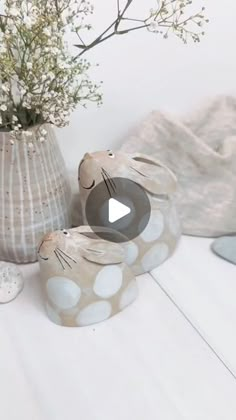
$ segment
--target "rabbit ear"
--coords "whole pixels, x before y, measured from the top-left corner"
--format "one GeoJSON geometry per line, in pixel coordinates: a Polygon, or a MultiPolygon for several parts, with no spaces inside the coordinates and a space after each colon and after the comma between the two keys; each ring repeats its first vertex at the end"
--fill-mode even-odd
{"type": "Polygon", "coordinates": [[[137,153],[130,155],[131,161],[131,168],[134,174],[133,179],[135,181],[139,184],[146,190],[151,193],[156,194],[170,194],[176,191],[177,185],[177,179],[173,172],[166,166],[156,159],[144,154],[137,153]]]}
{"type": "Polygon", "coordinates": [[[84,253],[83,257],[89,261],[94,262],[98,264],[104,265],[109,264],[118,264],[123,262],[125,257],[124,250],[119,244],[106,241],[102,240],[91,240],[86,249],[84,253]]]}

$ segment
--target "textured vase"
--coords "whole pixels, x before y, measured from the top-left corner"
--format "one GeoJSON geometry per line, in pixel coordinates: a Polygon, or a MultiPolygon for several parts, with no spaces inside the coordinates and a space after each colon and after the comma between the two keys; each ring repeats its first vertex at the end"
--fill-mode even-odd
{"type": "Polygon", "coordinates": [[[175,195],[176,202],[183,228],[183,233],[196,236],[213,237],[224,236],[236,232],[236,103],[236,97],[220,96],[184,118],[177,119],[167,114],[157,111],[151,113],[123,143],[122,151],[128,153],[140,152],[158,158],[176,174],[178,181],[178,188],[175,195]]]}
{"type": "Polygon", "coordinates": [[[11,133],[7,132],[0,132],[0,260],[22,263],[35,262],[37,258],[37,249],[42,238],[45,234],[58,229],[70,227],[70,207],[71,195],[69,181],[67,177],[65,164],[55,137],[54,131],[50,125],[44,125],[47,135],[45,141],[40,141],[39,128],[34,128],[32,137],[22,135],[20,139],[12,142],[11,133]]]}

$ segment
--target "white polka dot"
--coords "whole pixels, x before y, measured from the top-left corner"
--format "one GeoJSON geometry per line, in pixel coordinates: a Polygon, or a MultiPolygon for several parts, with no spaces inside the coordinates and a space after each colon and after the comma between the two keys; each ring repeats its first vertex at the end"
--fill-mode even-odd
{"type": "Polygon", "coordinates": [[[123,276],[122,271],[120,267],[115,265],[109,265],[99,270],[101,271],[97,274],[93,289],[95,294],[100,297],[103,298],[108,298],[114,295],[118,292],[122,285],[122,280],[123,276]]]}
{"type": "Polygon", "coordinates": [[[85,326],[89,325],[103,321],[107,319],[111,316],[112,310],[111,304],[109,302],[105,301],[99,301],[101,302],[96,302],[89,305],[83,309],[81,311],[77,317],[76,320],[78,325],[81,326],[85,326]]]}
{"type": "Polygon", "coordinates": [[[67,278],[57,276],[59,277],[53,277],[48,280],[47,285],[47,291],[49,299],[57,306],[61,309],[68,309],[76,305],[79,301],[81,294],[81,289],[76,283],[71,280],[67,278]]]}
{"type": "Polygon", "coordinates": [[[155,245],[144,255],[144,256],[142,260],[142,265],[145,271],[147,272],[152,270],[157,267],[167,259],[169,255],[169,249],[166,243],[160,243],[155,245]]]}
{"type": "Polygon", "coordinates": [[[175,207],[172,207],[171,211],[170,211],[168,223],[169,228],[172,235],[177,236],[181,233],[181,229],[180,222],[177,211],[175,207]]]}
{"type": "Polygon", "coordinates": [[[128,306],[129,305],[137,298],[138,294],[138,288],[135,280],[132,280],[128,286],[124,291],[121,296],[119,306],[121,310],[128,306]]]}
{"type": "Polygon", "coordinates": [[[163,233],[164,227],[164,218],[162,213],[158,210],[154,210],[152,213],[148,224],[144,230],[141,234],[141,238],[146,242],[151,242],[160,238],[161,234],[163,233]]]}
{"type": "Polygon", "coordinates": [[[125,258],[124,262],[128,265],[131,266],[136,260],[139,254],[138,246],[133,242],[127,242],[122,244],[123,247],[125,252],[125,258]]]}
{"type": "Polygon", "coordinates": [[[48,316],[50,320],[56,324],[60,325],[62,324],[61,319],[58,313],[47,303],[46,306],[46,311],[48,316]]]}

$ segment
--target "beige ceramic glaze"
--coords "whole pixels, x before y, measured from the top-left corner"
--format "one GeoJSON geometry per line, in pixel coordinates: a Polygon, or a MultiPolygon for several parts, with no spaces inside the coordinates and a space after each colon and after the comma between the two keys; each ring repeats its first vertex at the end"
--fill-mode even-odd
{"type": "Polygon", "coordinates": [[[172,255],[180,238],[181,232],[179,219],[171,196],[175,192],[177,183],[175,175],[164,165],[157,160],[142,154],[128,154],[120,152],[103,151],[85,155],[79,166],[79,177],[83,219],[83,223],[87,224],[85,209],[87,199],[92,189],[96,187],[103,179],[104,168],[109,178],[123,177],[133,181],[140,185],[147,192],[151,206],[151,216],[148,224],[144,231],[131,242],[124,243],[127,261],[130,265],[135,275],[150,271],[161,264],[172,255]]]}
{"type": "Polygon", "coordinates": [[[44,125],[47,135],[46,140],[41,143],[38,132],[39,127],[34,128],[32,137],[25,136],[11,144],[11,133],[0,132],[0,256],[1,260],[25,263],[37,261],[37,250],[39,242],[46,233],[65,227],[70,227],[70,187],[64,162],[51,125],[44,125]]]}
{"type": "Polygon", "coordinates": [[[38,255],[41,271],[41,276],[48,317],[56,324],[69,327],[80,327],[97,323],[106,320],[124,309],[136,299],[138,293],[135,279],[132,272],[125,262],[124,250],[121,245],[104,240],[98,239],[89,227],[85,226],[78,228],[54,232],[46,236],[39,247],[38,255]]]}

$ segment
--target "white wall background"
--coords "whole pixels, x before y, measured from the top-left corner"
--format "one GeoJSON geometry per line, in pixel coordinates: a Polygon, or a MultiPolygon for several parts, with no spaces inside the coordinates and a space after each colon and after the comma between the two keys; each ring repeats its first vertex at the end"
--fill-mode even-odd
{"type": "MultiPolygon", "coordinates": [[[[57,131],[59,140],[67,165],[71,168],[75,168],[85,152],[89,151],[119,147],[129,130],[150,112],[155,109],[160,109],[175,114],[185,112],[197,106],[206,98],[220,94],[236,94],[236,54],[235,50],[236,30],[236,0],[194,0],[198,9],[202,5],[206,6],[206,14],[210,21],[206,28],[206,34],[201,43],[196,45],[192,43],[185,45],[179,40],[173,36],[167,40],[146,31],[136,32],[110,40],[87,54],[87,58],[94,63],[100,63],[100,67],[93,73],[97,81],[103,80],[104,105],[99,109],[94,105],[89,105],[87,110],[80,108],[72,115],[70,126],[57,131]]],[[[106,27],[106,23],[110,21],[116,9],[116,0],[94,0],[95,10],[94,19],[94,26],[98,31],[106,27]]],[[[144,9],[149,10],[156,0],[134,0],[138,16],[144,9]]]]}

